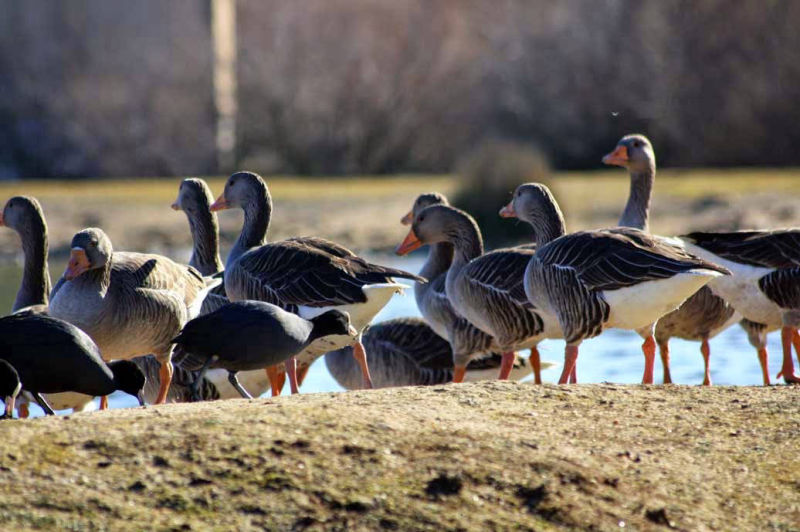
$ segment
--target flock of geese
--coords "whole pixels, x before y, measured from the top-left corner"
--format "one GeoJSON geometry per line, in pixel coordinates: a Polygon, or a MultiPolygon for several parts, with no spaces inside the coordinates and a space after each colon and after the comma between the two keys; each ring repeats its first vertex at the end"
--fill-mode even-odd
{"type": "Polygon", "coordinates": [[[536,347],[543,339],[564,339],[567,345],[559,384],[576,383],[580,342],[610,328],[632,329],[643,337],[643,383],[653,383],[656,349],[661,353],[664,383],[671,383],[668,342],[672,336],[700,342],[705,365],[704,385],[711,385],[709,339],[738,321],[757,350],[765,385],[771,384],[767,366],[766,333],[782,328],[783,364],[780,374],[787,383],[800,383],[793,366],[792,349],[800,350],[800,229],[699,233],[669,239],[648,233],[649,208],[656,169],[654,150],[646,136],[624,136],[602,162],[628,168],[631,186],[628,201],[617,227],[568,233],[558,203],[545,185],[522,183],[498,215],[528,222],[534,235],[531,244],[485,252],[477,222],[438,193],[421,194],[401,222],[411,228],[396,251],[400,256],[427,245],[428,255],[419,275],[371,263],[332,241],[314,237],[298,237],[276,242],[266,242],[273,206],[267,183],[257,174],[240,171],[230,176],[216,202],[204,180],[183,179],[173,209],[185,212],[194,243],[188,266],[159,255],[114,250],[108,236],[99,228],[86,228],[73,235],[68,266],[52,290],[49,277],[47,228],[41,206],[33,197],[17,196],[6,201],[0,223],[19,233],[25,258],[22,282],[10,315],[0,318],[0,392],[5,402],[5,417],[29,415],[28,404],[34,400],[49,414],[61,409],[83,410],[117,389],[138,397],[140,404],[258,396],[269,389],[279,395],[288,376],[292,394],[297,392],[311,364],[322,355],[332,376],[346,389],[459,382],[490,377],[515,378],[531,372],[540,384],[542,364],[536,347]],[[400,318],[369,325],[392,296],[406,287],[395,279],[410,279],[422,318],[400,318]],[[244,224],[223,268],[220,258],[216,210],[242,208],[244,224]],[[532,351],[528,361],[515,354],[524,348],[532,351]]]}

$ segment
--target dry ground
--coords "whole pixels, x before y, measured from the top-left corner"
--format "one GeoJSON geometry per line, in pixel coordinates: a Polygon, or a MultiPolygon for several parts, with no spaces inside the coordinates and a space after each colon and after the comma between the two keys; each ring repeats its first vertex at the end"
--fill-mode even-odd
{"type": "Polygon", "coordinates": [[[564,386],[490,382],[479,384],[405,388],[128,409],[0,423],[0,528],[141,529],[386,529],[671,530],[800,530],[800,387],[702,387],[596,385],[564,386]]]}

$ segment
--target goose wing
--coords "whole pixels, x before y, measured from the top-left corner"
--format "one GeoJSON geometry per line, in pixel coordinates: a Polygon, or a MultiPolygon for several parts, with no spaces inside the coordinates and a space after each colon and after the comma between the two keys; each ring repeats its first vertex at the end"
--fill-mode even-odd
{"type": "Polygon", "coordinates": [[[615,228],[596,231],[585,231],[571,234],[557,239],[542,247],[535,256],[543,263],[572,270],[583,285],[590,290],[613,290],[655,280],[668,278],[693,269],[705,269],[729,274],[726,269],[691,255],[679,246],[668,241],[631,228],[615,228]]]}
{"type": "Polygon", "coordinates": [[[787,268],[800,266],[800,229],[783,229],[772,231],[701,232],[691,233],[680,237],[721,257],[735,262],[752,266],[775,268],[787,268]]]}
{"type": "Polygon", "coordinates": [[[453,369],[452,351],[448,342],[436,334],[424,320],[417,318],[399,318],[381,322],[369,327],[364,335],[366,344],[370,350],[377,346],[378,352],[394,353],[408,359],[414,364],[420,367],[430,369],[453,369]]]}
{"type": "Polygon", "coordinates": [[[471,289],[490,298],[495,306],[531,307],[524,289],[524,272],[531,258],[535,252],[534,248],[518,247],[496,250],[485,254],[471,261],[462,271],[463,279],[470,284],[471,289]]]}
{"type": "Polygon", "coordinates": [[[159,255],[128,252],[118,252],[113,255],[112,275],[117,276],[132,288],[140,288],[174,292],[180,295],[188,307],[197,296],[205,287],[205,282],[202,275],[193,267],[176,263],[168,258],[159,255]]]}
{"type": "Polygon", "coordinates": [[[237,278],[234,282],[241,285],[248,299],[256,299],[282,305],[299,305],[315,307],[333,306],[366,302],[366,297],[361,287],[371,284],[391,283],[393,276],[425,281],[424,279],[410,273],[369,263],[357,256],[339,257],[301,240],[293,240],[266,245],[248,252],[239,259],[233,267],[232,277],[237,278]]]}

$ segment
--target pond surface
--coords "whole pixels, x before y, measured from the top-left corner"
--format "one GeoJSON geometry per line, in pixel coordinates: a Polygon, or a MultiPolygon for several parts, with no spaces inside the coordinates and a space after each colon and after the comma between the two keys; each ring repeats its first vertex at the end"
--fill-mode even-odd
{"type": "MultiPolygon", "coordinates": [[[[578,378],[581,383],[611,382],[620,383],[637,383],[641,381],[643,369],[643,356],[641,352],[641,338],[633,331],[609,330],[598,337],[582,343],[578,365],[578,378]]],[[[711,374],[714,385],[759,385],[763,382],[755,350],[748,343],[746,334],[737,324],[711,339],[711,374]]],[[[670,343],[673,382],[681,384],[701,384],[703,377],[703,362],[698,343],[674,339],[670,343]]],[[[321,357],[313,364],[301,389],[303,393],[337,391],[343,390],[328,373],[324,361],[321,357]]],[[[395,296],[377,317],[376,321],[399,317],[419,315],[412,290],[407,290],[406,294],[395,296]]],[[[20,266],[2,266],[0,270],[0,308],[10,310],[20,279],[20,266]]],[[[555,362],[556,366],[543,371],[543,380],[554,383],[560,375],[564,345],[563,341],[548,340],[541,343],[539,349],[543,360],[555,362]]],[[[402,258],[389,255],[371,256],[370,260],[381,264],[418,272],[424,261],[424,253],[402,258]]],[[[772,333],[769,338],[770,374],[774,377],[780,369],[781,361],[780,334],[772,333]]],[[[111,407],[136,406],[136,400],[125,394],[117,393],[110,397],[111,407]]],[[[63,270],[63,265],[53,263],[51,273],[55,281],[63,270]]],[[[656,381],[660,382],[661,370],[660,359],[656,358],[656,381]]],[[[30,410],[36,416],[40,412],[37,406],[30,410]]],[[[288,385],[283,392],[288,393],[288,385]]]]}

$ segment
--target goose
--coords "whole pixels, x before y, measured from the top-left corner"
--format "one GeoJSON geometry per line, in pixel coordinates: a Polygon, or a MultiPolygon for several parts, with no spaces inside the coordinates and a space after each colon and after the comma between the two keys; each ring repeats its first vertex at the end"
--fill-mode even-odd
{"type": "MultiPolygon", "coordinates": [[[[276,304],[309,320],[333,308],[347,312],[359,335],[355,339],[347,335],[327,336],[318,339],[297,355],[298,371],[304,373],[314,360],[326,352],[350,345],[354,345],[354,354],[361,368],[365,387],[371,388],[371,379],[360,334],[394,294],[406,287],[393,281],[393,277],[424,281],[421,277],[410,273],[369,263],[342,246],[321,238],[303,237],[266,244],[266,233],[271,219],[272,201],[267,185],[260,176],[251,172],[237,172],[228,178],[223,192],[212,206],[212,211],[237,207],[245,211],[242,232],[227,257],[224,277],[226,293],[231,301],[258,300],[276,304]]],[[[297,382],[290,382],[292,392],[297,393],[297,382]]]]}
{"type": "MultiPolygon", "coordinates": [[[[388,320],[371,325],[363,332],[363,341],[367,355],[374,388],[443,384],[453,380],[453,354],[449,342],[437,334],[425,320],[415,317],[402,317],[388,320]]],[[[360,370],[352,355],[351,346],[324,354],[324,358],[327,369],[339,385],[348,390],[359,389],[361,382],[360,370]]],[[[472,360],[467,367],[465,381],[475,381],[496,377],[501,361],[500,355],[493,353],[483,358],[472,360]]],[[[517,357],[510,378],[518,380],[530,374],[532,369],[525,358],[517,357]]]]}
{"type": "MultiPolygon", "coordinates": [[[[663,383],[671,383],[669,352],[669,339],[674,337],[701,342],[701,351],[705,367],[703,385],[711,385],[710,368],[710,351],[709,340],[742,318],[727,301],[713,294],[708,286],[703,286],[677,309],[665,315],[657,322],[654,337],[658,346],[663,368],[663,383]]],[[[648,138],[641,134],[631,134],[623,137],[612,152],[603,157],[602,163],[628,168],[630,177],[630,190],[627,203],[618,223],[619,226],[636,228],[648,233],[649,210],[656,170],[656,160],[652,144],[648,138]]]]}
{"type": "Polygon", "coordinates": [[[237,301],[228,304],[213,312],[193,319],[187,323],[173,341],[177,345],[175,360],[187,369],[198,372],[201,378],[209,368],[222,368],[228,371],[230,384],[245,398],[253,398],[237,381],[237,371],[261,369],[284,362],[291,381],[295,378],[294,356],[318,338],[333,334],[355,337],[359,334],[350,324],[349,314],[338,310],[329,310],[308,320],[272,304],[259,301],[237,301]]]}
{"type": "Polygon", "coordinates": [[[86,333],[70,323],[44,315],[30,314],[13,314],[0,319],[0,358],[12,365],[18,373],[24,391],[31,393],[47,414],[52,415],[54,411],[39,394],[72,391],[94,396],[104,396],[118,390],[131,394],[143,405],[142,389],[145,383],[144,376],[134,363],[126,360],[118,360],[107,364],[102,360],[98,347],[86,333]]]}
{"type": "MultiPolygon", "coordinates": [[[[447,205],[439,204],[426,207],[415,216],[412,226],[403,242],[396,248],[396,253],[404,255],[426,244],[450,243],[454,249],[453,258],[445,278],[445,293],[456,313],[491,337],[504,355],[499,378],[507,379],[515,357],[514,350],[531,348],[533,360],[537,357],[536,345],[544,338],[558,334],[557,323],[553,320],[546,322],[525,297],[522,275],[535,250],[521,247],[498,250],[484,254],[482,238],[477,224],[468,213],[447,205]]],[[[454,382],[461,382],[466,372],[467,358],[455,361],[454,382]]]]}
{"type": "MultiPolygon", "coordinates": [[[[783,356],[782,368],[777,378],[783,377],[785,383],[800,383],[800,376],[795,374],[792,356],[792,345],[800,353],[800,337],[796,331],[800,321],[800,239],[800,229],[788,229],[723,232],[695,232],[681,236],[687,250],[710,261],[716,262],[729,269],[734,275],[721,279],[715,279],[708,285],[714,293],[730,302],[748,321],[745,325],[750,341],[758,347],[757,338],[772,330],[781,329],[783,356]]],[[[759,349],[759,357],[765,384],[769,384],[766,349],[759,349]]]]}
{"type": "Polygon", "coordinates": [[[654,324],[660,317],[676,308],[688,297],[713,279],[729,273],[725,268],[691,255],[680,246],[664,238],[653,236],[637,229],[622,227],[564,234],[563,216],[554,198],[546,186],[530,182],[517,188],[510,203],[500,212],[508,217],[516,216],[532,225],[536,231],[537,249],[525,271],[525,292],[531,303],[545,315],[556,316],[566,343],[564,368],[559,383],[566,384],[577,361],[579,344],[586,338],[597,336],[607,327],[635,330],[647,338],[643,347],[645,367],[642,383],[653,383],[653,364],[655,355],[654,324]]]}
{"type": "MultiPolygon", "coordinates": [[[[24,259],[22,281],[11,310],[15,313],[47,313],[51,283],[48,266],[48,231],[42,207],[36,198],[28,196],[14,196],[7,201],[0,215],[0,226],[5,226],[17,232],[20,238],[24,259]]],[[[46,394],[45,398],[52,407],[58,410],[71,409],[76,412],[89,410],[94,408],[93,398],[82,394],[70,392],[55,394],[46,394]]],[[[16,403],[20,417],[29,417],[28,398],[23,396],[16,403]]]]}
{"type": "MultiPolygon", "coordinates": [[[[419,274],[429,280],[427,283],[415,283],[414,292],[417,305],[423,317],[438,335],[447,340],[452,348],[454,366],[464,366],[469,367],[470,361],[488,355],[490,350],[499,348],[491,336],[473,325],[455,311],[447,296],[445,288],[447,273],[453,260],[454,250],[452,243],[444,241],[430,245],[427,259],[419,274]]],[[[411,225],[416,215],[429,206],[438,204],[449,205],[447,198],[441,193],[434,192],[418,195],[411,209],[401,220],[402,225],[411,225]]],[[[534,345],[531,349],[531,365],[533,369],[535,384],[541,384],[541,364],[537,349],[534,345]]]]}
{"type": "Polygon", "coordinates": [[[5,360],[0,359],[0,397],[2,397],[4,402],[4,412],[0,419],[9,419],[13,417],[13,413],[15,406],[15,402],[21,390],[21,384],[18,373],[14,367],[5,360]]]}
{"type": "MultiPolygon", "coordinates": [[[[205,276],[213,276],[223,271],[219,253],[219,227],[216,212],[211,212],[210,207],[214,200],[211,190],[204,180],[197,178],[186,178],[181,182],[176,200],[172,203],[171,208],[176,211],[183,211],[187,218],[193,243],[192,252],[189,265],[194,267],[205,276]]],[[[243,371],[238,374],[239,383],[253,396],[259,396],[270,388],[270,380],[263,370],[256,371],[243,371]]],[[[225,370],[209,370],[205,378],[210,381],[209,386],[214,387],[220,399],[239,397],[239,392],[231,386],[225,370]]],[[[230,302],[225,293],[224,282],[210,291],[203,301],[199,315],[207,314],[230,302]]],[[[180,397],[188,397],[181,389],[179,393],[180,397]]]]}
{"type": "Polygon", "coordinates": [[[193,267],[180,265],[161,255],[127,252],[114,252],[110,238],[99,228],[87,228],[75,234],[72,240],[70,259],[63,275],[63,282],[51,293],[50,314],[73,324],[84,330],[97,344],[105,360],[127,359],[150,354],[155,355],[161,364],[159,392],[155,404],[165,403],[173,371],[171,360],[172,340],[192,314],[207,291],[204,279],[193,267]]]}

